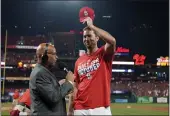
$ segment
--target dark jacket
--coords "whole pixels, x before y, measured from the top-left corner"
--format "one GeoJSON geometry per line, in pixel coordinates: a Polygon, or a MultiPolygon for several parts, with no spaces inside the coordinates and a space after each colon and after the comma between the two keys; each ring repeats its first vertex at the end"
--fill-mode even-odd
{"type": "Polygon", "coordinates": [[[73,88],[72,84],[70,82],[66,82],[60,86],[57,79],[56,78],[49,70],[40,64],[36,64],[36,65],[32,72],[31,71],[29,86],[30,90],[31,102],[31,115],[47,115],[45,116],[54,115],[66,115],[66,106],[65,97],[73,88]]]}

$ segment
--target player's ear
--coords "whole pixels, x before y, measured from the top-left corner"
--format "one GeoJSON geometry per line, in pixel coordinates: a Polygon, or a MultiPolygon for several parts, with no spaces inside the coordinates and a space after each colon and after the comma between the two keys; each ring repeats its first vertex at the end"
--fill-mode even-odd
{"type": "Polygon", "coordinates": [[[99,40],[99,36],[96,35],[97,42],[99,40]]]}

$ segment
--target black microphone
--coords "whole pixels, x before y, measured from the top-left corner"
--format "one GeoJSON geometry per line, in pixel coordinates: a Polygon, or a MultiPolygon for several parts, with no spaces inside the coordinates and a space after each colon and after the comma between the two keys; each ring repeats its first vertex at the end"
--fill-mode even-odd
{"type": "Polygon", "coordinates": [[[67,73],[70,71],[66,68],[67,66],[65,63],[61,62],[59,62],[58,65],[59,69],[63,70],[67,73]]]}

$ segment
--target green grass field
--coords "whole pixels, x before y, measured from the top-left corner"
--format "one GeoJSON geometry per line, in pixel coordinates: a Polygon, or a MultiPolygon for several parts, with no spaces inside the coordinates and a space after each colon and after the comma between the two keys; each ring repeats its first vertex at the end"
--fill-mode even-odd
{"type": "MultiPolygon", "coordinates": [[[[161,116],[170,114],[168,112],[168,104],[148,104],[132,103],[134,104],[127,103],[123,104],[113,103],[111,105],[112,114],[117,116],[118,115],[157,115],[161,116]]],[[[11,107],[11,103],[3,103],[1,106],[1,114],[2,116],[9,115],[9,108],[11,107]]]]}

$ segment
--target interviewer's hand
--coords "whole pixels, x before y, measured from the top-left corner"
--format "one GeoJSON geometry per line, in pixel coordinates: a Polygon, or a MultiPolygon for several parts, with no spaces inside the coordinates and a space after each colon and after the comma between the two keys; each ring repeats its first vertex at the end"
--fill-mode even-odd
{"type": "Polygon", "coordinates": [[[66,76],[66,80],[69,81],[74,82],[74,74],[70,71],[69,71],[66,76]]]}

